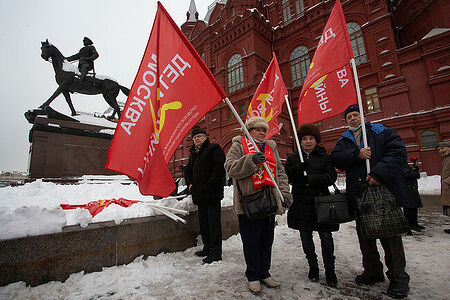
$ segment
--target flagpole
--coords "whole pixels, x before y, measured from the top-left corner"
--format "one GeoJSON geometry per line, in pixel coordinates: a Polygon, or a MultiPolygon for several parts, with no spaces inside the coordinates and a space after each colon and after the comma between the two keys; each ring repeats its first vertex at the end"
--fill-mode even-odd
{"type": "MultiPolygon", "coordinates": [[[[254,140],[251,136],[247,128],[246,128],[239,115],[232,104],[231,103],[227,96],[226,98],[222,99],[229,107],[238,121],[242,129],[255,148],[255,150],[258,149],[258,148],[254,140]]],[[[265,170],[274,184],[281,198],[281,201],[284,202],[284,197],[272,174],[268,168],[268,167],[265,161],[263,164],[265,170]]]]}
{"type": "MultiPolygon", "coordinates": [[[[366,130],[364,114],[364,110],[363,109],[361,96],[359,82],[358,78],[356,65],[354,57],[352,58],[351,58],[350,62],[352,66],[353,72],[354,77],[355,87],[357,94],[358,104],[360,112],[361,124],[362,128],[362,132],[364,147],[368,147],[366,130]]],[[[370,163],[369,159],[366,159],[367,176],[369,174],[370,170],[370,163]]]]}
{"type": "MultiPolygon", "coordinates": [[[[293,120],[293,116],[292,112],[288,98],[288,95],[285,95],[285,100],[287,107],[291,123],[293,130],[294,135],[297,147],[299,154],[300,161],[303,163],[304,161],[303,154],[302,156],[301,146],[299,141],[297,132],[294,119],[293,120]]],[[[305,177],[307,174],[305,169],[304,174],[305,177]]]]}

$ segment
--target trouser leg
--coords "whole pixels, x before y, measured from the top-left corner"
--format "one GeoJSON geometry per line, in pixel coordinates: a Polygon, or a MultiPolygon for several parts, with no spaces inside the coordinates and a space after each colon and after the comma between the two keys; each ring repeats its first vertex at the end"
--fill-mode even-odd
{"type": "Polygon", "coordinates": [[[203,250],[207,251],[209,254],[211,244],[210,235],[209,225],[208,208],[207,204],[199,204],[198,207],[198,213],[199,221],[200,233],[202,238],[203,246],[204,244],[203,250]]]}
{"type": "Polygon", "coordinates": [[[215,201],[208,204],[208,215],[209,235],[210,245],[209,254],[217,257],[221,257],[222,253],[222,238],[221,215],[221,205],[220,201],[215,201]]]}
{"type": "Polygon", "coordinates": [[[417,219],[418,209],[416,208],[403,208],[404,214],[407,221],[410,226],[412,226],[417,225],[417,219]]]}
{"type": "Polygon", "coordinates": [[[377,247],[376,243],[376,239],[371,240],[367,240],[361,239],[358,234],[360,248],[362,255],[362,261],[365,274],[366,273],[369,275],[378,276],[383,275],[383,265],[380,260],[380,256],[377,247]]]}
{"type": "Polygon", "coordinates": [[[321,242],[322,254],[325,270],[334,271],[335,267],[334,245],[333,237],[331,232],[323,232],[319,231],[319,235],[321,242]]]}
{"type": "Polygon", "coordinates": [[[251,220],[243,214],[238,215],[240,233],[243,245],[244,258],[246,263],[246,269],[245,273],[248,281],[254,281],[263,279],[270,276],[269,272],[271,260],[271,249],[273,241],[274,231],[274,218],[273,216],[258,220],[251,220]]]}
{"type": "Polygon", "coordinates": [[[270,273],[269,272],[271,264],[271,259],[272,249],[274,238],[275,216],[270,216],[263,219],[262,226],[263,226],[262,235],[261,233],[260,251],[261,277],[262,279],[270,277],[270,273]]]}
{"type": "Polygon", "coordinates": [[[318,265],[317,262],[317,256],[315,252],[315,247],[312,234],[312,231],[306,230],[300,230],[300,234],[302,245],[303,250],[308,261],[310,267],[315,267],[318,265]]]}
{"type": "Polygon", "coordinates": [[[396,282],[408,285],[410,277],[405,271],[406,263],[406,259],[401,236],[396,236],[392,237],[379,239],[382,245],[385,253],[385,262],[388,269],[389,270],[385,273],[391,282],[396,282]]]}

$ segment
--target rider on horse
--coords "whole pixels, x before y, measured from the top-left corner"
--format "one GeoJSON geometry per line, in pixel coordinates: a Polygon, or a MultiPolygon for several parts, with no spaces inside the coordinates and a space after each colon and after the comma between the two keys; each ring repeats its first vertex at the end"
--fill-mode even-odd
{"type": "Polygon", "coordinates": [[[79,53],[66,58],[69,61],[79,60],[78,68],[81,74],[80,81],[83,82],[88,72],[89,71],[94,69],[94,60],[98,58],[99,56],[92,42],[88,37],[84,37],[83,41],[84,47],[80,49],[79,53]]]}

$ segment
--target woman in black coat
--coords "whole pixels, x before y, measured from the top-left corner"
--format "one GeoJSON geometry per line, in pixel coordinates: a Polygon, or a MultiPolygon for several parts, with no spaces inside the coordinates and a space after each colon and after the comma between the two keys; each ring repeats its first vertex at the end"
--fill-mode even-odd
{"type": "Polygon", "coordinates": [[[335,269],[334,244],[331,232],[339,230],[339,225],[318,225],[314,207],[314,197],[320,195],[330,195],[328,187],[335,182],[337,175],[329,157],[326,153],[325,148],[317,145],[321,141],[320,130],[314,124],[303,124],[298,129],[298,135],[300,140],[304,162],[300,162],[299,154],[297,152],[288,157],[285,167],[289,182],[292,186],[293,204],[289,209],[287,219],[289,227],[300,231],[302,246],[310,267],[308,277],[313,281],[319,281],[319,270],[312,233],[314,231],[318,231],[321,241],[322,253],[325,269],[326,280],[328,285],[333,286],[337,286],[337,279],[335,273],[335,269]],[[305,177],[304,172],[305,170],[307,174],[305,177]]]}

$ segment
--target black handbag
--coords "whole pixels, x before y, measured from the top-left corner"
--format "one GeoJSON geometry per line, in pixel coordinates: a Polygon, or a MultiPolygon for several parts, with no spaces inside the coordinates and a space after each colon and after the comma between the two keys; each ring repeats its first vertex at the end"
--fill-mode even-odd
{"type": "Polygon", "coordinates": [[[272,192],[270,186],[265,186],[259,189],[253,194],[243,196],[238,183],[238,180],[236,180],[237,188],[240,195],[241,203],[245,214],[249,219],[254,220],[261,219],[275,214],[278,208],[275,197],[272,192]]]}
{"type": "Polygon", "coordinates": [[[364,190],[358,195],[356,196],[357,210],[357,229],[361,239],[376,239],[396,236],[409,231],[409,225],[400,207],[396,206],[396,201],[394,195],[383,185],[378,185],[376,186],[366,186],[364,190]]]}
{"type": "Polygon", "coordinates": [[[335,184],[333,182],[333,186],[335,190],[335,195],[328,195],[318,196],[314,197],[314,203],[317,220],[317,224],[339,224],[349,222],[355,219],[353,211],[349,205],[347,197],[345,193],[341,193],[335,184]]]}

